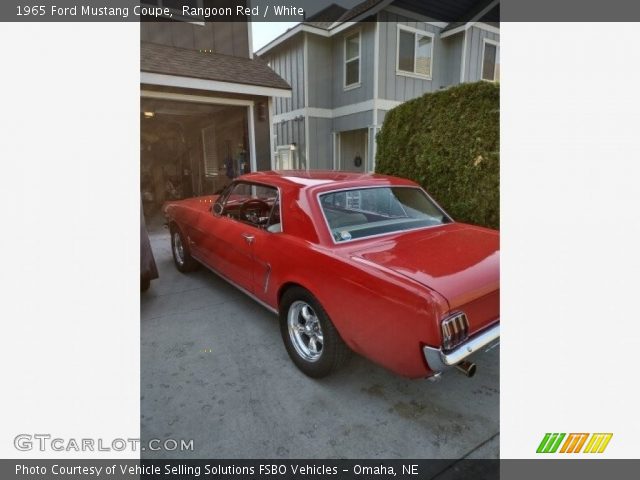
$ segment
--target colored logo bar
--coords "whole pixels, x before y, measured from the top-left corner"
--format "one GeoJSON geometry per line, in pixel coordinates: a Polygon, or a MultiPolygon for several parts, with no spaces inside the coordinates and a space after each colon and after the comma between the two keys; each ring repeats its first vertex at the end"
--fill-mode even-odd
{"type": "Polygon", "coordinates": [[[607,447],[613,435],[612,433],[571,433],[567,435],[566,433],[545,433],[545,434],[535,453],[547,454],[560,453],[603,453],[607,447]]]}

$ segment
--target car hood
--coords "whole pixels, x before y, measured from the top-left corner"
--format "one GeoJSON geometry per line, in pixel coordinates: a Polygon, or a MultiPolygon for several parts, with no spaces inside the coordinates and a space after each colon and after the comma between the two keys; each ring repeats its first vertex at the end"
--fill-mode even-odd
{"type": "Polygon", "coordinates": [[[454,223],[436,227],[398,234],[360,249],[356,248],[350,254],[394,271],[412,279],[436,291],[447,300],[451,310],[459,308],[479,298],[499,292],[499,232],[492,230],[459,223],[454,223]]]}

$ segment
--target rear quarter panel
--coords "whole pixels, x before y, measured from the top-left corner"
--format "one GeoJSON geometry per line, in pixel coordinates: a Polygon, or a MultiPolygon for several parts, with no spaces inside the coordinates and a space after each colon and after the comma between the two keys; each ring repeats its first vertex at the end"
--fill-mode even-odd
{"type": "Polygon", "coordinates": [[[332,250],[284,233],[272,235],[269,249],[279,253],[271,259],[271,279],[264,300],[276,308],[284,287],[295,283],[309,290],[320,302],[345,342],[356,352],[398,374],[412,378],[426,377],[429,372],[421,352],[421,345],[440,345],[439,320],[447,310],[446,301],[435,292],[392,272],[384,272],[374,266],[361,264],[332,250]]]}

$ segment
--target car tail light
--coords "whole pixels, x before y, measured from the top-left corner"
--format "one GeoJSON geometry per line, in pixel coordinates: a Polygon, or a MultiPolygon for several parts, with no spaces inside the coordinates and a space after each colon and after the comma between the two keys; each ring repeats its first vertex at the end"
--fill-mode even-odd
{"type": "Polygon", "coordinates": [[[467,339],[469,330],[469,323],[465,314],[461,312],[457,312],[443,320],[441,326],[443,341],[443,349],[449,351],[467,339]]]}

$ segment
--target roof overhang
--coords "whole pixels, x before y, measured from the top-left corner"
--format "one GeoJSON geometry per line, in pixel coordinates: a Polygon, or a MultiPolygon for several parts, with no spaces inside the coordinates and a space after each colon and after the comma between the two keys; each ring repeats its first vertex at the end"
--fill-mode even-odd
{"type": "Polygon", "coordinates": [[[171,75],[141,71],[140,82],[142,84],[199,90],[245,95],[262,96],[272,97],[271,96],[290,98],[292,90],[270,87],[218,81],[189,77],[171,75]]]}
{"type": "MultiPolygon", "coordinates": [[[[306,32],[325,37],[331,37],[342,32],[368,17],[382,10],[386,9],[392,12],[404,15],[415,15],[408,11],[391,5],[394,0],[385,0],[376,4],[347,21],[336,21],[327,29],[318,28],[308,24],[300,23],[285,32],[254,53],[258,56],[262,56],[291,38],[302,32],[306,32]]],[[[500,33],[500,29],[482,22],[477,21],[498,4],[501,0],[493,0],[478,12],[466,23],[450,30],[446,30],[446,25],[452,22],[440,22],[427,19],[421,20],[441,28],[445,28],[440,37],[445,38],[467,30],[473,26],[494,33],[500,33]]]]}
{"type": "Polygon", "coordinates": [[[254,55],[261,56],[301,32],[307,32],[328,38],[330,35],[328,31],[320,28],[300,23],[285,32],[254,53],[256,54],[254,55]]]}
{"type": "Polygon", "coordinates": [[[500,29],[482,22],[468,22],[455,28],[444,32],[440,34],[440,38],[446,38],[456,34],[467,30],[472,27],[475,27],[489,32],[498,34],[500,33],[500,29]]]}
{"type": "Polygon", "coordinates": [[[306,32],[318,35],[324,37],[330,37],[340,33],[356,24],[362,20],[383,9],[392,3],[393,0],[385,0],[380,2],[347,21],[340,22],[336,21],[327,29],[318,28],[307,24],[301,23],[293,27],[270,42],[259,50],[254,53],[258,56],[261,56],[268,52],[289,39],[301,32],[306,32]]]}

